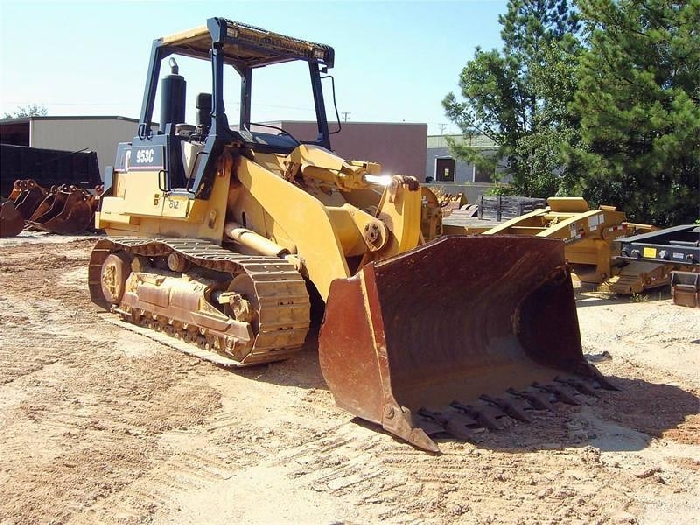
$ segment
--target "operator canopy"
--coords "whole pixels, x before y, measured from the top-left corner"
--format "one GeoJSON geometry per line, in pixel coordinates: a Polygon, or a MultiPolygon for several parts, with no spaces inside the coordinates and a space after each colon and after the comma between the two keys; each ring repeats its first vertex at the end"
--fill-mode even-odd
{"type": "Polygon", "coordinates": [[[332,68],[334,63],[334,51],[332,47],[283,35],[245,24],[220,18],[211,18],[205,25],[157,40],[159,45],[179,54],[208,60],[212,45],[223,44],[224,62],[232,65],[239,70],[298,60],[323,64],[328,68],[332,68]]]}

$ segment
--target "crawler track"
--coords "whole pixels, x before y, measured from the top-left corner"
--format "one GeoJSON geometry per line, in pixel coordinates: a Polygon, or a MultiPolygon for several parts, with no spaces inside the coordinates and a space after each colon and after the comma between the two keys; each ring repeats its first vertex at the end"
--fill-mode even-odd
{"type": "MultiPolygon", "coordinates": [[[[112,238],[100,240],[91,253],[88,279],[92,301],[108,310],[118,312],[124,320],[135,321],[116,305],[111,305],[106,301],[101,288],[101,272],[103,263],[111,253],[123,251],[130,254],[151,258],[167,257],[174,252],[186,259],[191,265],[234,275],[245,273],[252,279],[259,304],[259,323],[252,348],[244,358],[238,359],[224,350],[203,330],[194,336],[174,326],[172,321],[145,311],[138,324],[155,330],[161,331],[207,350],[216,352],[225,358],[224,366],[245,366],[277,361],[286,358],[300,349],[308,332],[310,304],[305,282],[293,265],[277,257],[244,255],[227,250],[213,243],[196,239],[164,239],[112,238]]],[[[221,365],[222,359],[209,359],[221,365]]],[[[204,353],[202,359],[207,359],[204,353]]]]}

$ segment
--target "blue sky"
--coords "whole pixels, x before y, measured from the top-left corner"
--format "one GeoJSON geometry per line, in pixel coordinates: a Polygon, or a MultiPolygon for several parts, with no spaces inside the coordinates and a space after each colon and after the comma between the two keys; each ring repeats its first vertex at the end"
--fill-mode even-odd
{"type": "MultiPolygon", "coordinates": [[[[347,112],[348,121],[424,122],[430,134],[457,130],[446,120],[440,102],[449,91],[457,91],[459,74],[478,46],[488,49],[501,47],[498,15],[505,12],[506,0],[400,1],[306,1],[232,0],[225,2],[168,1],[130,2],[45,2],[0,0],[0,115],[30,103],[47,106],[50,115],[119,115],[138,118],[151,43],[153,39],[204,24],[208,17],[221,16],[296,37],[331,45],[336,50],[336,66],[330,72],[335,78],[339,112],[347,112]]],[[[311,119],[305,100],[311,95],[306,76],[294,78],[294,71],[266,72],[265,82],[254,81],[254,120],[311,119]]],[[[180,64],[180,68],[188,83],[188,101],[200,91],[208,91],[208,68],[203,64],[180,64]]]]}

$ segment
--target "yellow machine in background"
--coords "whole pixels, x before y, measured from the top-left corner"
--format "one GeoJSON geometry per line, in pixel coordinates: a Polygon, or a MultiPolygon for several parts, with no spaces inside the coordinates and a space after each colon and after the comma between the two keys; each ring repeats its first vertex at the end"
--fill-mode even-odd
{"type": "Polygon", "coordinates": [[[592,210],[584,199],[579,197],[549,197],[547,201],[547,208],[534,211],[503,223],[483,233],[487,235],[515,234],[560,239],[566,243],[566,258],[571,265],[574,278],[585,283],[598,285],[600,290],[628,295],[668,284],[672,265],[668,265],[638,261],[631,262],[619,260],[620,249],[618,238],[654,230],[652,225],[628,223],[624,213],[611,206],[605,206],[592,210]]]}
{"type": "Polygon", "coordinates": [[[439,450],[429,436],[444,433],[460,437],[494,417],[520,417],[543,397],[571,399],[572,393],[610,386],[583,357],[571,281],[561,241],[513,236],[441,237],[440,206],[435,196],[410,176],[384,175],[377,163],[345,160],[332,153],[322,83],[334,61],[333,48],[215,17],[205,26],[154,41],[138,131],[132,142],[119,144],[115,165],[105,173],[105,191],[95,223],[110,236],[99,241],[90,256],[89,283],[92,299],[131,324],[166,334],[199,350],[195,354],[225,366],[246,366],[285,359],[298,350],[321,323],[318,347],[322,372],[339,405],[425,450],[439,450]],[[310,76],[317,123],[316,137],[295,137],[274,126],[251,122],[252,81],[258,69],[285,62],[303,62],[310,76]],[[197,124],[185,123],[186,86],[173,55],[210,61],[213,91],[196,96],[197,124]],[[232,71],[240,81],[240,112],[237,124],[229,124],[224,97],[224,71],[232,71]],[[160,130],[154,132],[152,119],[161,63],[168,58],[171,71],[162,81],[160,130]],[[559,317],[555,329],[550,322],[553,311],[559,317]]]}

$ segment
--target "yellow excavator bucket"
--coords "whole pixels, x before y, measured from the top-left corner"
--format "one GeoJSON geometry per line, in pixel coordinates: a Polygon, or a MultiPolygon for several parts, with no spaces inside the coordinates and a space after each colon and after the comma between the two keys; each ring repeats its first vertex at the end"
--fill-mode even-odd
{"type": "Polygon", "coordinates": [[[528,410],[547,408],[550,401],[575,402],[577,393],[600,387],[611,387],[583,357],[571,278],[564,257],[564,245],[560,240],[515,236],[447,236],[387,260],[365,266],[355,277],[333,281],[319,338],[321,368],[338,405],[364,419],[380,424],[388,431],[425,450],[439,451],[429,436],[444,433],[467,438],[474,427],[498,427],[501,415],[528,421],[528,410]],[[580,381],[581,376],[593,381],[580,381]]]}

